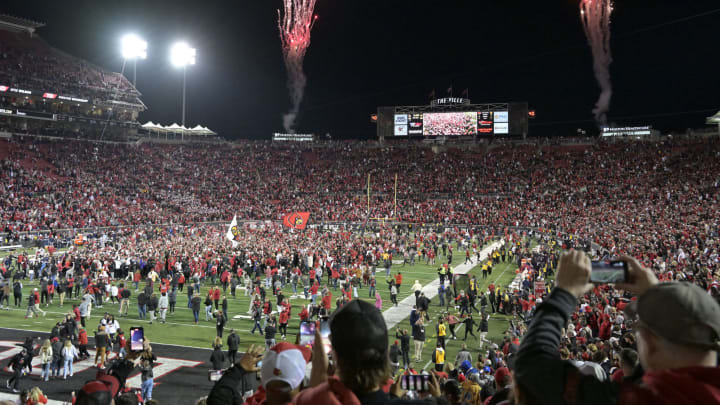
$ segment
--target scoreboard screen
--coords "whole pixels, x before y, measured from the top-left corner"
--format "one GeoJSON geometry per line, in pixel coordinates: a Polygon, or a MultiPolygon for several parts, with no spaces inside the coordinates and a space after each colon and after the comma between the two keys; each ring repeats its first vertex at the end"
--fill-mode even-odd
{"type": "Polygon", "coordinates": [[[477,130],[476,113],[472,112],[445,112],[441,113],[423,113],[423,136],[452,135],[472,135],[476,134],[477,130]]]}
{"type": "Polygon", "coordinates": [[[440,111],[422,106],[412,107],[382,107],[378,107],[378,136],[421,137],[449,136],[456,137],[471,136],[478,137],[527,135],[528,123],[528,114],[527,103],[498,103],[490,104],[468,105],[466,111],[440,111]]]}
{"type": "Polygon", "coordinates": [[[450,112],[403,114],[394,114],[394,136],[418,135],[427,136],[458,136],[491,135],[495,134],[504,135],[509,134],[508,111],[482,111],[480,112],[450,112]]]}

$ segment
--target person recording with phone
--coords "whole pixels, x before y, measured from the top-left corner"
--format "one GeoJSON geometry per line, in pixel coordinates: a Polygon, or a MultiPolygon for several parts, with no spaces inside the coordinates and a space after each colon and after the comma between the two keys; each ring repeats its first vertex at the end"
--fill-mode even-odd
{"type": "Polygon", "coordinates": [[[624,283],[618,283],[615,287],[634,293],[638,298],[625,308],[626,315],[633,320],[640,364],[644,372],[640,384],[624,381],[620,384],[583,374],[573,363],[561,359],[559,353],[563,328],[578,304],[578,299],[591,290],[592,265],[586,254],[580,251],[571,250],[563,255],[559,262],[555,287],[549,297],[540,305],[515,357],[513,369],[516,377],[516,403],[580,403],[584,402],[632,404],[687,403],[720,403],[720,370],[717,366],[720,347],[720,307],[706,291],[690,283],[680,282],[659,283],[654,273],[632,257],[624,256],[619,259],[627,264],[627,277],[624,283]]]}
{"type": "MultiPolygon", "coordinates": [[[[297,405],[314,405],[322,403],[398,404],[422,404],[426,402],[399,400],[405,393],[401,386],[399,377],[390,389],[390,396],[380,388],[387,383],[391,368],[388,355],[389,347],[387,326],[381,312],[372,304],[362,300],[352,300],[333,313],[329,320],[331,352],[330,356],[334,360],[336,378],[328,378],[329,359],[325,352],[319,327],[316,331],[313,350],[310,388],[301,391],[292,402],[297,405]]],[[[431,374],[427,392],[434,397],[438,397],[442,394],[436,377],[431,374]]]]}
{"type": "MultiPolygon", "coordinates": [[[[149,339],[143,336],[142,345],[142,349],[139,353],[137,350],[133,350],[128,358],[133,358],[133,364],[138,368],[141,373],[141,392],[143,403],[153,398],[152,397],[154,382],[154,377],[153,370],[154,364],[157,360],[156,356],[153,352],[149,339]]],[[[133,348],[131,336],[131,349],[133,348]]]]}

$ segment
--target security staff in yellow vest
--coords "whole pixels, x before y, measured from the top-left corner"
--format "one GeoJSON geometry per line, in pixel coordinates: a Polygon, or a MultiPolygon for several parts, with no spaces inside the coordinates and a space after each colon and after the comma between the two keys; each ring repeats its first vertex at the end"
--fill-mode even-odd
{"type": "Polygon", "coordinates": [[[444,369],[445,357],[445,349],[441,345],[438,340],[436,348],[432,355],[432,360],[435,364],[435,370],[441,373],[444,369]]]}
{"type": "Polygon", "coordinates": [[[447,273],[445,266],[441,266],[438,270],[437,272],[439,276],[441,286],[442,285],[444,284],[447,273]]]}
{"type": "Polygon", "coordinates": [[[445,346],[445,341],[447,333],[446,329],[446,325],[444,323],[444,318],[441,316],[438,321],[437,330],[437,336],[438,342],[442,347],[444,350],[445,346]]]}

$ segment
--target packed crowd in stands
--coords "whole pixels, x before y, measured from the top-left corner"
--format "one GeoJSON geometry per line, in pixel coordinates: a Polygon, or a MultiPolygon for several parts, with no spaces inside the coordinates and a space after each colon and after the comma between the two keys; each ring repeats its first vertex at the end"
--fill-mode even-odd
{"type": "Polygon", "coordinates": [[[498,225],[549,228],[592,240],[612,251],[642,252],[664,257],[681,254],[685,266],[695,266],[699,250],[716,250],[714,243],[715,224],[709,220],[718,209],[717,192],[720,147],[711,139],[695,139],[682,141],[603,143],[574,147],[502,147],[479,151],[452,150],[436,154],[424,147],[372,149],[370,154],[360,143],[316,149],[256,142],[214,147],[198,146],[111,145],[68,142],[39,143],[32,147],[14,140],[0,145],[6,151],[3,161],[0,220],[13,231],[119,225],[158,224],[187,224],[205,221],[226,221],[234,214],[249,220],[278,220],[287,212],[310,211],[313,221],[364,221],[367,216],[365,189],[368,173],[371,177],[371,218],[387,217],[415,223],[498,225]],[[393,212],[394,175],[398,175],[397,212],[393,212]]]}
{"type": "MultiPolygon", "coordinates": [[[[298,276],[309,287],[319,267],[330,285],[343,276],[343,300],[326,304],[324,292],[310,289],[304,294],[317,295],[326,315],[339,307],[331,318],[332,340],[337,379],[327,379],[326,356],[313,355],[309,380],[297,373],[311,357],[303,348],[267,343],[261,386],[252,398],[243,398],[245,380],[256,371],[261,350],[252,348],[229,369],[206,399],[205,403],[287,403],[294,396],[295,403],[386,403],[388,395],[402,397],[406,392],[388,381],[392,365],[413,374],[417,365],[398,358],[412,351],[399,333],[400,345],[388,345],[388,331],[377,307],[353,299],[353,279],[363,284],[370,264],[389,268],[383,254],[428,256],[446,242],[464,239],[461,231],[409,233],[388,226],[363,236],[346,230],[289,232],[276,222],[244,226],[235,250],[223,238],[225,225],[198,225],[203,221],[226,221],[235,213],[241,219],[276,220],[289,211],[311,211],[311,221],[363,221],[367,216],[363,186],[372,173],[372,217],[394,217],[417,224],[474,224],[468,238],[477,238],[479,246],[501,237],[507,243],[492,259],[518,261],[522,281],[514,290],[498,286],[453,297],[457,310],[438,320],[428,320],[420,307],[429,304],[418,298],[409,339],[422,342],[426,335],[452,332],[458,322],[486,334],[487,316],[495,312],[516,315],[501,342],[463,351],[454,359],[446,359],[440,343],[432,356],[437,369],[423,394],[440,403],[541,403],[541,397],[560,399],[566,385],[579,395],[599,395],[606,399],[648,404],[672,393],[679,403],[693,398],[702,403],[718,402],[717,346],[720,339],[720,291],[717,223],[720,149],[712,138],[545,147],[504,145],[479,151],[452,150],[436,154],[424,147],[369,149],[360,144],[338,144],[316,147],[247,143],[226,147],[135,146],[82,143],[6,143],[1,174],[0,213],[8,233],[43,230],[51,234],[68,227],[118,226],[81,253],[68,252],[57,263],[48,257],[35,260],[57,270],[60,280],[77,267],[93,276],[74,281],[80,288],[106,286],[102,274],[120,271],[120,277],[138,272],[142,281],[153,271],[171,287],[180,278],[221,277],[225,271],[244,281],[248,273],[256,276],[257,314],[266,298],[261,293],[298,276]],[[626,255],[632,281],[623,286],[598,285],[588,289],[589,260],[581,252],[560,258],[561,248],[578,247],[582,240],[596,245],[596,259],[626,255]],[[539,228],[539,246],[532,251],[508,227],[539,228]],[[532,289],[533,281],[556,276],[542,297],[532,289]],[[666,300],[679,309],[657,316],[657,304],[666,300]],[[666,370],[694,366],[692,380],[666,370]],[[398,174],[398,211],[393,213],[394,174],[398,174]],[[684,388],[669,392],[669,378],[682,378],[684,388]],[[292,351],[295,361],[272,359],[281,351],[292,351]],[[277,368],[294,377],[278,378],[265,364],[277,368]],[[625,384],[622,393],[612,393],[609,381],[625,384]],[[684,333],[673,333],[671,326],[682,323],[684,333]],[[478,325],[468,320],[473,310],[478,313],[478,325]],[[574,236],[558,243],[560,233],[574,236]]],[[[22,274],[31,261],[21,260],[22,274]]],[[[239,282],[228,276],[223,283],[239,282]]]]}
{"type": "Polygon", "coordinates": [[[139,94],[126,78],[117,73],[107,71],[85,61],[57,51],[38,38],[32,38],[25,34],[0,31],[0,84],[8,86],[95,100],[108,100],[112,99],[135,103],[139,94]]]}

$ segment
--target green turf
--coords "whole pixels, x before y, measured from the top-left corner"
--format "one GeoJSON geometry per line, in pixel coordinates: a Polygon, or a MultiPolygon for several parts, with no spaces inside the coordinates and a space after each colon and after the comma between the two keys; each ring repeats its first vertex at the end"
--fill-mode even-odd
{"type": "MultiPolygon", "coordinates": [[[[102,316],[106,311],[116,316],[123,330],[127,330],[132,326],[144,326],[146,335],[152,342],[204,348],[209,348],[216,334],[214,320],[205,321],[204,304],[201,309],[199,325],[194,324],[191,310],[187,308],[187,294],[178,292],[176,314],[168,315],[166,324],[155,323],[151,325],[147,320],[139,321],[137,311],[137,292],[133,291],[128,317],[118,318],[119,304],[103,303],[103,308],[95,307],[87,324],[88,330],[94,330],[102,316]]],[[[2,327],[49,332],[53,325],[61,319],[64,314],[71,310],[73,303],[79,303],[79,299],[67,299],[63,307],[59,307],[58,295],[49,307],[41,306],[42,310],[47,311],[47,316],[25,319],[27,295],[38,283],[25,281],[23,285],[23,299],[19,307],[12,306],[14,297],[10,297],[11,311],[2,310],[2,327]]],[[[399,271],[403,273],[403,283],[398,296],[399,301],[408,296],[411,285],[418,279],[423,286],[437,278],[437,268],[443,259],[441,255],[436,265],[426,265],[418,260],[414,266],[393,264],[392,275],[399,271]]],[[[480,267],[473,268],[469,274],[477,276],[480,283],[479,290],[483,292],[492,280],[498,286],[506,287],[514,278],[517,267],[514,263],[500,263],[495,266],[492,273],[487,280],[482,280],[480,267]]],[[[415,367],[424,368],[430,359],[436,343],[435,330],[435,322],[441,311],[445,311],[445,307],[438,307],[439,300],[436,296],[432,301],[430,312],[431,321],[426,325],[427,337],[421,361],[415,367]]],[[[264,344],[264,337],[257,333],[253,335],[249,333],[253,323],[248,319],[231,319],[226,326],[225,337],[231,327],[240,333],[241,347],[251,344],[264,344]]],[[[231,318],[236,315],[247,315],[249,304],[249,297],[244,297],[244,289],[238,289],[234,299],[228,294],[229,307],[228,312],[231,318]]],[[[490,318],[488,339],[499,343],[508,325],[508,317],[495,314],[490,318]]],[[[287,340],[294,340],[298,330],[299,321],[297,317],[302,305],[306,305],[309,301],[302,298],[290,299],[293,306],[293,317],[288,327],[287,340]]],[[[389,290],[385,282],[385,269],[378,269],[376,276],[378,280],[378,290],[383,300],[383,310],[391,307],[389,290]]],[[[453,361],[462,341],[465,326],[455,329],[459,340],[449,340],[446,345],[448,361],[453,361]]],[[[477,352],[479,341],[469,335],[467,343],[473,353],[477,352]]],[[[464,261],[464,252],[456,249],[453,258],[455,266],[464,261]]],[[[368,288],[364,287],[359,289],[360,298],[374,303],[374,298],[368,298],[368,288]]],[[[292,285],[288,285],[283,289],[287,298],[292,294],[292,285]]],[[[409,322],[407,318],[397,326],[410,330],[409,322]]],[[[333,295],[333,304],[341,291],[330,288],[333,295]]],[[[395,328],[388,332],[391,343],[395,340],[395,328]]],[[[209,289],[207,284],[201,288],[201,297],[209,289]]],[[[298,292],[302,295],[302,288],[298,287],[298,292]]]]}
{"type": "MultiPolygon", "coordinates": [[[[133,291],[128,317],[119,319],[122,329],[126,330],[132,326],[143,326],[148,337],[155,342],[209,348],[216,333],[213,320],[206,322],[204,314],[204,304],[201,309],[200,324],[194,325],[191,310],[187,308],[187,295],[178,291],[176,313],[167,317],[167,324],[150,324],[146,321],[139,321],[137,313],[137,292],[133,291]]],[[[27,294],[39,284],[25,280],[23,284],[23,298],[19,307],[14,307],[12,294],[10,300],[12,311],[1,312],[3,320],[2,326],[6,327],[42,331],[50,331],[53,325],[66,313],[71,310],[73,303],[79,303],[80,299],[66,299],[63,308],[59,307],[59,301],[56,293],[54,303],[48,307],[42,306],[41,309],[48,312],[46,316],[29,319],[24,318],[27,306],[27,294]]],[[[425,265],[417,261],[414,266],[394,264],[391,268],[393,277],[399,270],[403,275],[403,282],[398,297],[399,301],[408,296],[411,285],[417,280],[424,285],[437,278],[436,268],[440,265],[425,265]]],[[[240,337],[243,344],[264,343],[263,337],[258,334],[252,335],[249,332],[253,325],[251,321],[246,319],[232,319],[226,327],[226,331],[233,328],[240,332],[240,337]]],[[[230,295],[228,290],[229,316],[246,315],[249,307],[249,297],[244,297],[244,289],[238,289],[234,300],[230,295]]],[[[288,339],[293,339],[298,332],[299,321],[297,315],[303,305],[307,305],[310,301],[303,298],[290,299],[293,306],[293,317],[288,327],[288,339]]],[[[119,304],[103,303],[103,308],[93,308],[91,318],[87,324],[88,328],[95,328],[105,311],[118,316],[119,304]]],[[[383,310],[391,307],[389,288],[385,282],[385,269],[378,269],[376,276],[378,281],[377,289],[383,300],[383,310]]],[[[374,303],[376,299],[368,297],[368,287],[362,287],[358,292],[360,298],[374,303]]],[[[340,293],[340,289],[330,288],[333,303],[340,293]]],[[[292,296],[292,286],[288,284],[284,289],[286,297],[292,296]]],[[[206,284],[200,291],[203,298],[210,285],[206,284]]],[[[458,260],[460,255],[456,250],[453,260],[458,260]]],[[[302,288],[298,285],[298,292],[302,295],[302,288]]],[[[273,308],[276,302],[272,296],[273,308]]],[[[141,290],[145,283],[140,283],[141,290]]]]}
{"type": "MultiPolygon", "coordinates": [[[[447,307],[440,307],[438,298],[436,296],[432,301],[429,311],[430,322],[426,322],[426,339],[420,363],[413,363],[416,369],[432,368],[431,357],[437,343],[436,326],[438,317],[447,307]]],[[[490,282],[494,282],[496,286],[504,287],[510,284],[515,276],[516,264],[508,262],[501,262],[494,266],[492,273],[486,280],[482,280],[480,266],[474,267],[469,274],[477,276],[479,283],[479,291],[486,291],[490,282]]],[[[499,344],[508,328],[508,320],[512,317],[494,313],[490,318],[487,339],[499,344]]],[[[457,341],[446,338],[446,361],[453,362],[457,353],[460,349],[465,333],[464,325],[459,324],[456,328],[457,341]]],[[[468,334],[468,340],[464,342],[475,358],[481,341],[468,334]]],[[[402,329],[411,330],[409,318],[397,325],[402,329]]],[[[395,327],[389,335],[391,343],[395,340],[395,327]]],[[[448,312],[458,315],[458,311],[451,306],[448,312]]],[[[411,341],[411,360],[414,352],[411,341]]],[[[474,317],[478,323],[479,319],[476,313],[474,317]]],[[[451,334],[448,329],[447,336],[451,334]]],[[[478,332],[473,331],[477,337],[478,332]]]]}

